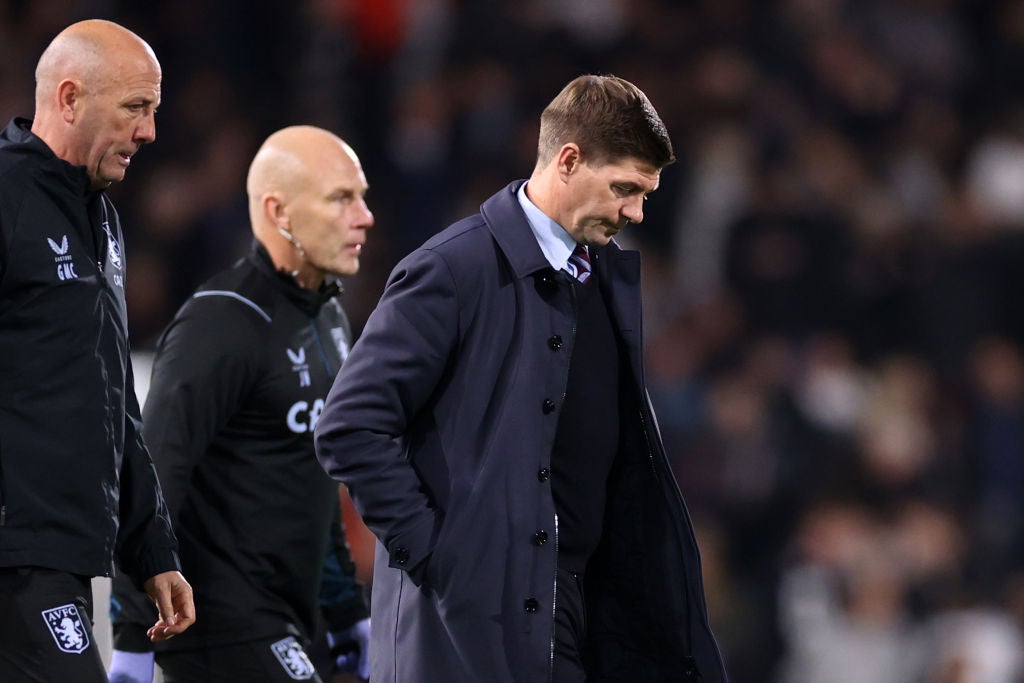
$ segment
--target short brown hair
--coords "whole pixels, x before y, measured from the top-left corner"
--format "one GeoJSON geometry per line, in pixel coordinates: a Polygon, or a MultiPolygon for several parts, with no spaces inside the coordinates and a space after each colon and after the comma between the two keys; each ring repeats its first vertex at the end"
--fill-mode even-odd
{"type": "Polygon", "coordinates": [[[626,80],[612,75],[583,75],[568,83],[542,112],[538,149],[538,160],[542,163],[549,161],[566,142],[576,142],[583,154],[598,164],[630,157],[640,159],[660,169],[675,161],[672,145],[664,124],[648,98],[638,87],[626,80]]]}

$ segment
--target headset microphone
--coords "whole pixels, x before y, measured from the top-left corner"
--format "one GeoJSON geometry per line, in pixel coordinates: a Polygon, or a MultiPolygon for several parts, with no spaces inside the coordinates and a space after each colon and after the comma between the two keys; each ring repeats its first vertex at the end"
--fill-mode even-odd
{"type": "MultiPolygon", "coordinates": [[[[279,225],[277,228],[278,232],[288,240],[298,252],[303,261],[307,261],[306,253],[303,247],[290,231],[279,225]]],[[[296,268],[290,273],[293,278],[297,277],[299,273],[299,268],[296,268]]]]}

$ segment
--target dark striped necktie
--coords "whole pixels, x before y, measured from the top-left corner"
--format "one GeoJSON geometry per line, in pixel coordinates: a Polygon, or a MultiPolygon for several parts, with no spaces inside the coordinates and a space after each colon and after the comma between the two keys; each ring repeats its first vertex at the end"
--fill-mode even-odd
{"type": "Polygon", "coordinates": [[[586,283],[589,279],[592,273],[592,269],[588,252],[585,246],[578,244],[570,256],[567,263],[567,270],[581,283],[586,283]]]}

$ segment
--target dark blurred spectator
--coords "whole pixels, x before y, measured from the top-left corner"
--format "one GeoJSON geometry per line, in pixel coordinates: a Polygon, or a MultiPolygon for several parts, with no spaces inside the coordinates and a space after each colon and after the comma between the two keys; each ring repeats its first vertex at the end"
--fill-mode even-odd
{"type": "Polygon", "coordinates": [[[1004,339],[989,338],[979,342],[972,353],[970,371],[971,411],[968,424],[970,430],[966,456],[976,473],[973,490],[981,555],[979,563],[986,574],[998,576],[1024,563],[1024,356],[1019,348],[1004,339]]]}

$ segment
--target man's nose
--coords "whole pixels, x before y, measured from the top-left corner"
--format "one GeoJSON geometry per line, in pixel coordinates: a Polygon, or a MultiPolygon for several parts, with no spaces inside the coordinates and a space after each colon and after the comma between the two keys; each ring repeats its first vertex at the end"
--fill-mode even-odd
{"type": "Polygon", "coordinates": [[[139,144],[146,144],[155,141],[156,137],[155,115],[150,113],[145,116],[143,120],[136,129],[133,140],[139,144]]]}
{"type": "Polygon", "coordinates": [[[627,202],[620,213],[632,223],[641,223],[644,217],[643,210],[643,197],[638,197],[627,202]]]}
{"type": "Polygon", "coordinates": [[[359,198],[360,207],[362,214],[357,224],[364,229],[368,229],[374,225],[375,219],[373,214],[366,203],[365,199],[359,198]]]}

